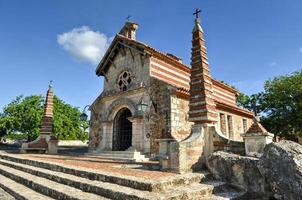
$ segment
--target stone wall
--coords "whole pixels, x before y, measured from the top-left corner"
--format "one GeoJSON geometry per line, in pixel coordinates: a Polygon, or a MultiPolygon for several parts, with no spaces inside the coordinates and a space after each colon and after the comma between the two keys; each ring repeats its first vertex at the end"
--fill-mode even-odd
{"type": "MultiPolygon", "coordinates": [[[[142,82],[148,85],[150,77],[149,76],[149,72],[150,58],[147,56],[143,56],[140,54],[134,54],[133,58],[128,48],[124,48],[124,50],[120,50],[120,51],[116,56],[113,61],[113,64],[110,65],[109,69],[106,74],[104,80],[104,86],[103,93],[105,94],[108,92],[113,92],[113,90],[117,92],[119,92],[120,91],[117,83],[118,76],[124,71],[129,71],[132,75],[132,81],[130,85],[130,88],[140,84],[142,82]],[[124,52],[125,54],[121,53],[124,52]]],[[[106,96],[108,95],[103,95],[106,96]]]]}
{"type": "Polygon", "coordinates": [[[242,141],[238,141],[228,138],[221,132],[218,124],[216,124],[216,126],[212,129],[211,130],[211,134],[209,135],[212,135],[211,141],[209,141],[213,146],[213,152],[216,151],[225,151],[234,153],[242,155],[246,154],[245,153],[245,149],[244,142],[242,141]]]}
{"type": "Polygon", "coordinates": [[[154,105],[151,110],[150,113],[149,127],[151,138],[151,145],[150,143],[151,149],[151,153],[156,154],[159,152],[159,143],[158,139],[165,138],[171,138],[171,102],[169,85],[157,79],[151,77],[151,81],[150,94],[152,98],[154,105]]]}
{"type": "Polygon", "coordinates": [[[253,119],[244,117],[239,115],[238,115],[228,112],[220,110],[216,110],[219,114],[218,126],[222,133],[227,137],[234,140],[243,141],[243,139],[241,136],[242,133],[244,133],[243,120],[244,119],[248,120],[247,121],[247,128],[246,130],[252,125],[253,121],[253,119]],[[220,116],[225,118],[222,121],[225,123],[221,124],[220,116]],[[225,131],[220,129],[222,128],[220,127],[225,127],[225,131]],[[233,131],[233,134],[230,134],[230,129],[233,131]],[[228,120],[228,117],[229,115],[230,117],[231,120],[228,120]],[[232,124],[232,128],[230,128],[230,124],[231,126],[232,124]]]}
{"type": "MultiPolygon", "coordinates": [[[[89,136],[90,136],[89,143],[89,147],[91,151],[98,149],[104,149],[111,150],[112,146],[112,142],[113,122],[115,115],[121,108],[126,107],[131,111],[132,115],[142,115],[142,113],[138,113],[137,107],[138,103],[142,100],[149,105],[152,103],[145,87],[150,84],[149,68],[150,62],[150,58],[147,56],[143,56],[140,54],[131,54],[130,50],[124,47],[115,57],[107,71],[104,78],[104,88],[102,92],[93,103],[92,106],[94,111],[91,114],[91,120],[89,136]],[[122,72],[129,71],[131,75],[131,81],[126,91],[122,91],[117,83],[118,78],[122,72]]],[[[139,140],[137,137],[135,140],[146,144],[139,144],[140,150],[149,152],[149,139],[141,135],[139,140]]],[[[143,120],[143,127],[139,129],[148,131],[147,123],[143,120]]],[[[137,128],[140,124],[136,127],[134,127],[134,133],[138,133],[137,128]]],[[[147,110],[148,113],[150,110],[147,110]]]]}
{"type": "Polygon", "coordinates": [[[176,95],[171,95],[171,133],[172,137],[178,141],[180,141],[184,139],[190,135],[191,131],[192,123],[188,121],[189,101],[185,99],[177,97],[176,95]]]}

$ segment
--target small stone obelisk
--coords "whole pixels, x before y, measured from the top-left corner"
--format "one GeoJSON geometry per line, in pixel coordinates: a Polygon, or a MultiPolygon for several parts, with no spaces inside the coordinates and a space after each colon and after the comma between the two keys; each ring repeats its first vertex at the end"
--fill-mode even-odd
{"type": "Polygon", "coordinates": [[[40,130],[40,136],[35,140],[31,142],[22,144],[21,152],[27,152],[32,151],[43,152],[51,154],[57,154],[57,146],[58,140],[54,137],[53,132],[53,98],[52,81],[50,81],[49,87],[47,92],[46,99],[44,107],[44,113],[42,119],[40,130]]]}
{"type": "Polygon", "coordinates": [[[41,126],[40,130],[40,134],[43,135],[52,135],[53,131],[53,94],[52,85],[52,81],[50,81],[49,87],[47,93],[44,110],[44,114],[43,114],[41,126]]]}

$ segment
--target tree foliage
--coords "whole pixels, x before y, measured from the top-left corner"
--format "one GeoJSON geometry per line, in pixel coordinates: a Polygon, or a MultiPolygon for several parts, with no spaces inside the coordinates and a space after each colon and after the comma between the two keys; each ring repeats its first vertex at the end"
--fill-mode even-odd
{"type": "MultiPolygon", "coordinates": [[[[44,108],[44,97],[36,95],[26,96],[28,97],[19,96],[14,100],[6,106],[4,107],[3,112],[0,116],[0,136],[8,134],[20,133],[27,134],[28,140],[34,140],[40,133],[40,126],[43,114],[44,108]]],[[[88,122],[84,122],[79,120],[80,113],[79,109],[68,104],[61,100],[55,96],[54,99],[54,132],[55,136],[59,139],[67,140],[74,139],[79,139],[84,140],[88,138],[88,134],[85,132],[88,126],[88,122]]]]}
{"type": "Polygon", "coordinates": [[[67,104],[55,96],[54,99],[54,132],[56,136],[58,139],[67,140],[73,140],[77,139],[84,140],[88,139],[88,134],[84,132],[87,130],[88,126],[88,122],[86,121],[81,121],[80,119],[80,115],[81,113],[79,109],[68,104],[67,104]]]}
{"type": "Polygon", "coordinates": [[[259,115],[263,110],[263,104],[264,98],[263,100],[264,93],[261,92],[261,93],[254,94],[250,96],[246,95],[242,93],[240,93],[237,97],[236,102],[237,100],[237,105],[238,105],[251,111],[254,112],[255,115],[259,115]]]}
{"type": "Polygon", "coordinates": [[[261,121],[262,123],[268,130],[276,135],[288,137],[293,136],[302,135],[302,71],[299,71],[292,74],[276,77],[272,80],[268,80],[265,82],[264,91],[260,93],[249,96],[241,94],[237,97],[237,104],[252,111],[257,114],[262,114],[261,121]]]}
{"type": "Polygon", "coordinates": [[[271,80],[266,81],[264,89],[265,89],[264,97],[263,98],[264,100],[262,104],[263,106],[263,110],[265,114],[262,118],[262,123],[272,132],[276,134],[281,136],[298,135],[302,135],[302,71],[296,72],[290,75],[280,76],[275,78],[271,80]]]}

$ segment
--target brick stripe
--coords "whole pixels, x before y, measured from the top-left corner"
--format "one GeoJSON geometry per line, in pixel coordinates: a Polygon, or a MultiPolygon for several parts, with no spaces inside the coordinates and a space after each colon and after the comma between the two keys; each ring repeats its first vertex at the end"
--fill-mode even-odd
{"type": "Polygon", "coordinates": [[[214,85],[214,87],[213,88],[216,93],[222,94],[226,96],[230,96],[228,97],[233,98],[235,99],[236,98],[234,93],[228,91],[218,86],[214,85]]]}
{"type": "Polygon", "coordinates": [[[181,83],[181,82],[176,81],[173,79],[164,75],[158,73],[153,71],[152,72],[151,70],[150,75],[153,77],[157,78],[166,82],[173,85],[178,87],[182,87],[186,89],[189,89],[190,87],[189,85],[181,83]]]}
{"type": "Polygon", "coordinates": [[[174,73],[170,71],[166,68],[162,66],[160,67],[153,64],[151,64],[151,70],[154,70],[155,69],[156,71],[160,71],[167,74],[171,76],[173,76],[177,79],[179,79],[187,83],[189,82],[190,78],[191,77],[185,77],[178,74],[174,72],[174,73]]]}
{"type": "Polygon", "coordinates": [[[214,99],[217,101],[226,103],[227,104],[232,106],[236,105],[234,102],[223,99],[218,97],[214,95],[214,99]]]}
{"type": "Polygon", "coordinates": [[[153,62],[159,64],[159,65],[167,67],[180,73],[183,73],[187,75],[188,76],[190,76],[191,69],[189,68],[186,69],[188,70],[183,70],[175,67],[167,63],[157,59],[153,58],[151,58],[151,63],[153,62]]]}
{"type": "Polygon", "coordinates": [[[228,97],[226,97],[222,95],[215,93],[213,95],[215,100],[217,98],[222,99],[226,101],[233,103],[231,104],[236,104],[236,100],[228,97]]]}

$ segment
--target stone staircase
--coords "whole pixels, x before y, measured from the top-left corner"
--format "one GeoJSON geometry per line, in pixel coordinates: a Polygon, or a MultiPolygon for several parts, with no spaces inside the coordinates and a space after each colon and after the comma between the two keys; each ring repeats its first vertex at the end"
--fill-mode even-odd
{"type": "Polygon", "coordinates": [[[61,164],[56,164],[45,161],[40,161],[22,158],[20,155],[13,155],[0,152],[0,187],[17,199],[43,200],[52,199],[84,199],[91,200],[95,199],[138,200],[185,200],[190,200],[205,199],[212,200],[235,199],[240,199],[244,193],[238,192],[223,182],[213,180],[208,172],[198,173],[178,174],[157,180],[152,180],[115,174],[107,172],[95,171],[90,169],[84,170],[80,168],[65,166],[61,164]]]}
{"type": "Polygon", "coordinates": [[[103,159],[116,160],[131,162],[144,162],[150,160],[145,155],[138,151],[130,150],[126,151],[97,151],[90,153],[89,153],[86,155],[92,156],[103,159]]]}

